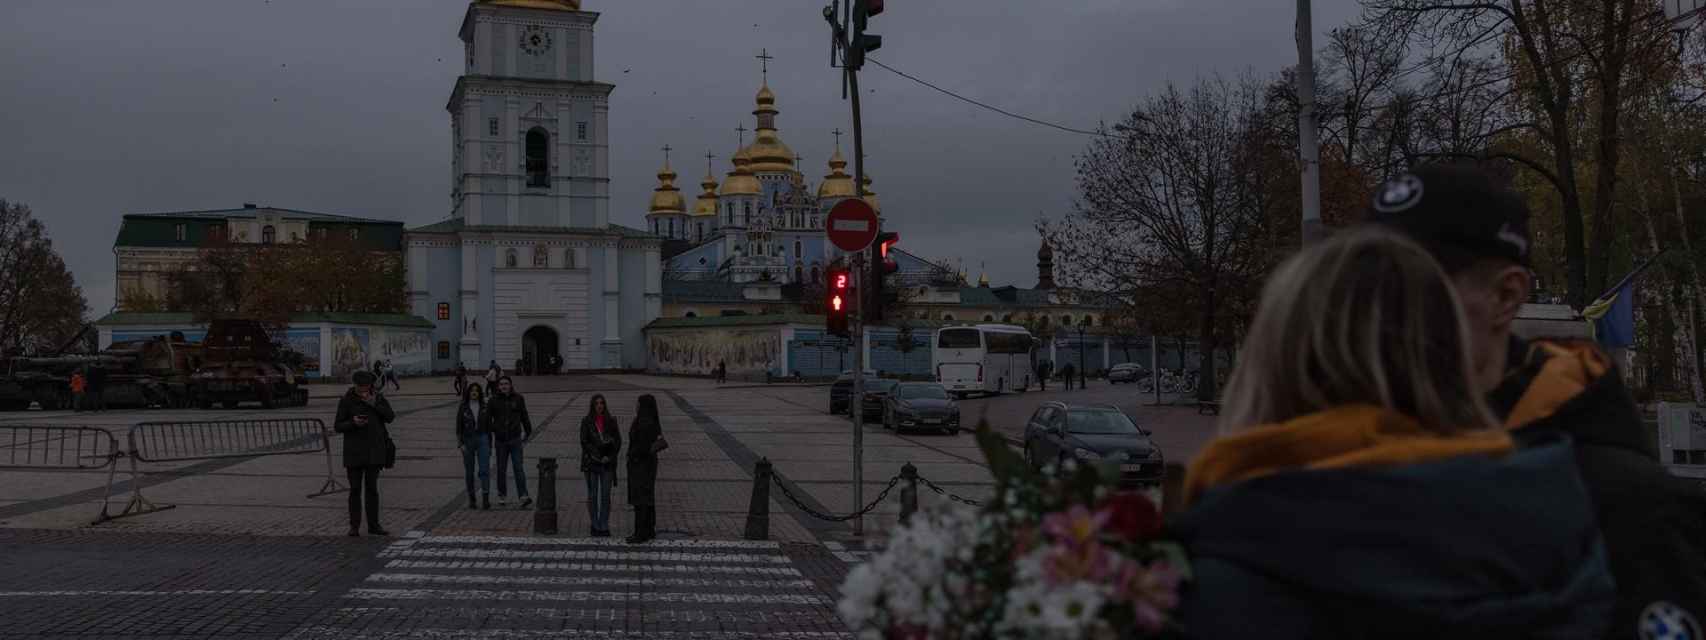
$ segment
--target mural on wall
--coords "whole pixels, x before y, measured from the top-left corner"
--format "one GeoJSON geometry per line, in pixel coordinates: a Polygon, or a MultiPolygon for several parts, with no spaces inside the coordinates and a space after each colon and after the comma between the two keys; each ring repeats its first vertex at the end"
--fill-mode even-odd
{"type": "Polygon", "coordinates": [[[659,373],[711,374],[719,362],[724,363],[730,373],[761,372],[779,365],[780,341],[778,332],[771,330],[702,330],[676,333],[653,333],[648,336],[648,356],[651,369],[659,373]]]}
{"type": "Polygon", "coordinates": [[[332,333],[332,342],[331,347],[333,364],[331,375],[340,378],[346,378],[358,370],[371,368],[371,359],[368,354],[369,330],[364,328],[333,328],[332,333]]]}
{"type": "Polygon", "coordinates": [[[319,328],[305,328],[297,329],[293,328],[286,331],[285,340],[286,346],[303,357],[303,375],[313,378],[321,377],[323,373],[320,362],[321,348],[321,332],[319,328]]]}
{"type": "Polygon", "coordinates": [[[431,373],[432,361],[432,344],[429,330],[393,328],[377,328],[373,329],[370,343],[372,350],[368,358],[370,367],[372,360],[377,359],[389,360],[398,375],[426,375],[431,373]]]}

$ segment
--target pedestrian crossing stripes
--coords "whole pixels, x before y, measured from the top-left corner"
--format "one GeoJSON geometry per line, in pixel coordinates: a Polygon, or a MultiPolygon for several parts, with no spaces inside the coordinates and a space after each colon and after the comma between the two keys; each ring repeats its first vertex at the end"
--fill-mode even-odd
{"type": "Polygon", "coordinates": [[[834,613],[841,568],[822,547],[736,540],[670,540],[631,545],[605,538],[574,538],[450,535],[417,535],[395,541],[381,551],[378,569],[341,594],[343,605],[289,636],[290,640],[329,638],[529,639],[544,637],[687,640],[852,639],[834,613]]]}

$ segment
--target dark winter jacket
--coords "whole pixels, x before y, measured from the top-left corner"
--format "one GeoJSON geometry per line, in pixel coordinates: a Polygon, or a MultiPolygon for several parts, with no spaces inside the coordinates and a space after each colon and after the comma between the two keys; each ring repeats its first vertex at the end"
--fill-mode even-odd
{"type": "Polygon", "coordinates": [[[395,413],[383,395],[375,394],[371,403],[361,399],[352,387],[340,400],[334,424],[335,431],[343,435],[343,460],[346,467],[382,466],[386,461],[389,438],[387,424],[395,420],[395,413]],[[354,422],[355,415],[367,415],[367,425],[359,425],[354,422]]]}
{"type": "Polygon", "coordinates": [[[630,427],[627,462],[629,504],[644,506],[655,506],[655,495],[656,479],[659,463],[658,454],[653,451],[654,444],[662,437],[661,426],[652,420],[642,417],[635,420],[630,427]]]}
{"type": "Polygon", "coordinates": [[[581,469],[583,473],[595,471],[615,472],[617,461],[617,457],[622,448],[622,438],[618,422],[614,417],[606,417],[602,437],[599,433],[591,416],[586,416],[582,421],[580,435],[582,454],[581,469]]]}
{"type": "Polygon", "coordinates": [[[455,423],[455,432],[458,440],[465,440],[477,435],[484,435],[490,433],[493,412],[491,404],[482,400],[481,409],[477,415],[469,403],[464,403],[460,405],[455,423]]]}
{"type": "Polygon", "coordinates": [[[486,401],[491,404],[489,425],[487,430],[493,433],[494,441],[502,443],[516,443],[532,437],[533,428],[524,397],[520,394],[513,392],[509,394],[494,394],[486,401]]]}
{"type": "Polygon", "coordinates": [[[1555,435],[1507,453],[1464,455],[1408,464],[1299,469],[1272,472],[1207,489],[1170,527],[1188,547],[1195,579],[1186,586],[1180,612],[1188,636],[1201,639],[1442,638],[1600,638],[1608,623],[1615,593],[1600,538],[1566,437],[1555,435]]]}
{"type": "Polygon", "coordinates": [[[1490,397],[1490,402],[1519,440],[1541,439],[1556,433],[1568,434],[1575,443],[1575,462],[1583,478],[1604,535],[1611,571],[1618,585],[1618,597],[1609,638],[1640,638],[1641,627],[1652,622],[1648,609],[1662,610],[1665,602],[1682,610],[1698,624],[1706,622],[1706,494],[1697,483],[1669,475],[1658,458],[1655,430],[1643,423],[1638,408],[1608,358],[1593,345],[1582,341],[1525,341],[1513,339],[1510,345],[1510,367],[1504,382],[1490,397]]]}

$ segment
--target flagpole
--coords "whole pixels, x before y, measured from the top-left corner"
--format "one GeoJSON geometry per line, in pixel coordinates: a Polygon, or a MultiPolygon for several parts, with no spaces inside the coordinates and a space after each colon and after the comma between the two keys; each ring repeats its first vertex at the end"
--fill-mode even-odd
{"type": "Polygon", "coordinates": [[[1621,279],[1613,286],[1594,299],[1594,303],[1598,303],[1618,292],[1656,263],[1658,259],[1668,253],[1670,249],[1666,249],[1655,255],[1649,258],[1621,279]]]}

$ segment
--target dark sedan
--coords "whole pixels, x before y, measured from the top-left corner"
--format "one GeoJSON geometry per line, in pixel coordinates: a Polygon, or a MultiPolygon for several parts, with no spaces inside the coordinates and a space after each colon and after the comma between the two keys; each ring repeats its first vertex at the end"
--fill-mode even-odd
{"type": "Polygon", "coordinates": [[[898,381],[890,379],[878,379],[873,381],[867,381],[864,390],[864,400],[862,404],[862,419],[866,422],[877,422],[883,414],[886,399],[897,385],[898,381]]]}
{"type": "Polygon", "coordinates": [[[1110,384],[1127,383],[1134,383],[1148,376],[1144,367],[1135,363],[1123,363],[1114,365],[1107,374],[1107,379],[1110,384]]]}
{"type": "Polygon", "coordinates": [[[900,383],[889,393],[884,403],[882,414],[884,427],[898,432],[908,429],[929,429],[940,430],[956,436],[961,428],[959,407],[942,385],[935,383],[900,383]]]}
{"type": "MultiPolygon", "coordinates": [[[[833,415],[850,414],[850,398],[852,394],[853,380],[851,372],[844,372],[830,385],[829,402],[829,413],[833,415]]],[[[866,371],[864,383],[866,387],[870,387],[881,382],[874,371],[866,371]]]]}
{"type": "Polygon", "coordinates": [[[1164,476],[1164,459],[1160,449],[1149,437],[1150,433],[1134,424],[1131,419],[1114,407],[1071,405],[1059,402],[1047,402],[1038,408],[1026,427],[1024,456],[1035,469],[1051,464],[1060,467],[1070,460],[1083,464],[1118,465],[1121,487],[1143,486],[1159,483],[1164,476]]]}

